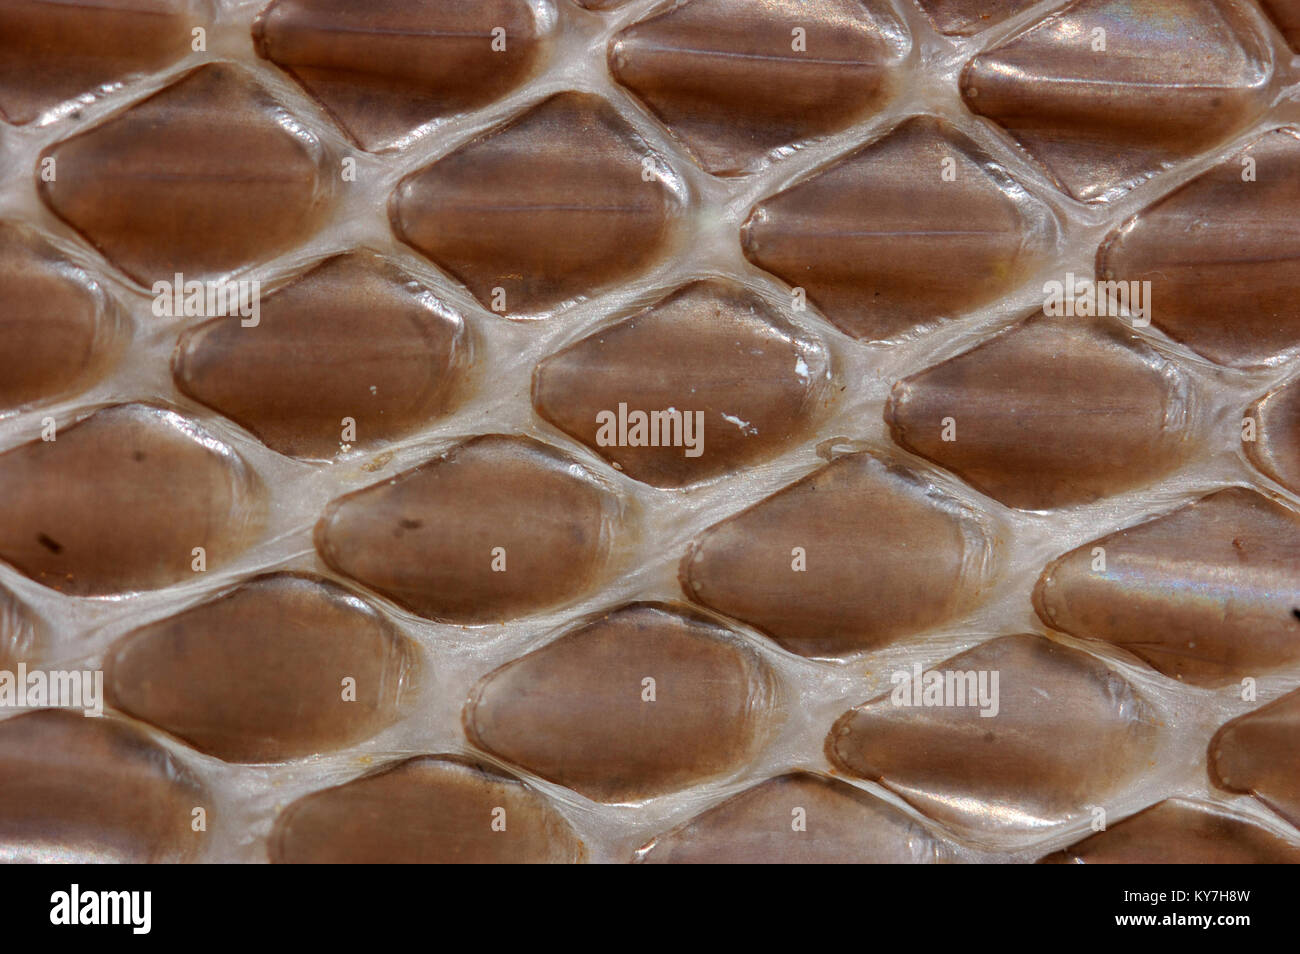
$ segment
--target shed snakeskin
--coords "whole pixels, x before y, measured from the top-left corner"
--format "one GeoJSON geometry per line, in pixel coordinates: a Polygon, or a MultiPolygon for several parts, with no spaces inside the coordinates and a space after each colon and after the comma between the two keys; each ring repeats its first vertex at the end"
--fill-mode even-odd
{"type": "Polygon", "coordinates": [[[0,861],[596,863],[1296,863],[1300,852],[1300,2],[1269,0],[98,0],[92,5],[0,0],[0,861]]]}

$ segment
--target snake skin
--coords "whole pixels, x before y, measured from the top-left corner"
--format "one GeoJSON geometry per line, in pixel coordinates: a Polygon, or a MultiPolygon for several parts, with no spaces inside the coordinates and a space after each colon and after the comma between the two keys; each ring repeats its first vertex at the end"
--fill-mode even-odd
{"type": "Polygon", "coordinates": [[[0,0],[0,861],[904,863],[1294,862],[1300,859],[1300,201],[1300,1],[1291,0],[0,0]],[[51,703],[59,674],[102,675],[102,717],[51,703]],[[15,696],[20,670],[47,674],[51,700],[15,696]]]}

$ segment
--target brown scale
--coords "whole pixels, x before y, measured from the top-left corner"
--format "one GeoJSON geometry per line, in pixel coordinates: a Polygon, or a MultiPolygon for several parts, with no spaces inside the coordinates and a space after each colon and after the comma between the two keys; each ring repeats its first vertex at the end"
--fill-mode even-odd
{"type": "Polygon", "coordinates": [[[938,705],[896,705],[895,689],[844,714],[826,739],[826,753],[835,769],[887,786],[928,816],[971,839],[1039,837],[1052,827],[1089,818],[1090,808],[1123,791],[1148,769],[1157,741],[1152,708],[1123,678],[1094,657],[1034,634],[999,637],[929,668],[939,673],[986,672],[986,690],[991,690],[992,673],[999,674],[995,716],[981,715],[990,708],[966,703],[938,705]]]}
{"type": "Polygon", "coordinates": [[[1300,133],[1291,128],[1275,130],[1137,214],[1108,237],[1096,256],[1099,281],[1150,282],[1153,326],[1213,361],[1235,367],[1256,367],[1273,364],[1285,353],[1293,353],[1300,338],[1300,276],[1295,264],[1300,252],[1300,133]]]}
{"type": "Polygon", "coordinates": [[[1253,465],[1266,475],[1294,493],[1300,493],[1300,387],[1294,381],[1270,393],[1251,406],[1243,419],[1243,450],[1253,465]],[[1253,440],[1246,439],[1250,425],[1248,421],[1254,421],[1255,431],[1253,440]]]}
{"type": "Polygon", "coordinates": [[[56,590],[81,597],[159,588],[194,578],[197,558],[208,572],[232,561],[261,533],[265,492],[259,479],[238,454],[174,412],[159,407],[135,404],[112,406],[57,431],[54,441],[36,440],[0,454],[0,557],[34,580],[56,590]]]}
{"type": "Polygon", "coordinates": [[[913,472],[863,453],[843,457],[747,510],[707,530],[694,541],[680,566],[681,587],[692,600],[757,627],[790,651],[807,656],[837,656],[879,647],[947,620],[982,599],[992,573],[997,542],[986,527],[954,500],[925,493],[923,480],[913,472]]]}
{"type": "Polygon", "coordinates": [[[182,0],[113,0],[109,3],[52,3],[41,0],[4,0],[0,5],[0,117],[13,124],[28,124],[49,110],[73,99],[83,102],[102,95],[146,73],[162,70],[191,52],[193,25],[206,22],[196,16],[196,4],[182,0]]]}
{"type": "Polygon", "coordinates": [[[170,86],[88,130],[49,148],[43,157],[54,159],[55,180],[40,179],[37,186],[47,206],[135,281],[149,288],[182,272],[186,280],[215,276],[260,264],[305,242],[327,218],[336,177],[320,141],[279,106],[242,68],[222,63],[198,67],[170,86]],[[213,130],[220,130],[220,148],[214,148],[213,130]]]}
{"type": "Polygon", "coordinates": [[[411,278],[370,253],[334,257],[260,300],[256,326],[245,326],[254,319],[218,317],[190,328],[182,335],[172,364],[179,389],[244,426],[281,454],[327,460],[352,447],[367,448],[410,434],[454,408],[462,394],[472,358],[472,340],[464,320],[411,278]],[[350,441],[344,441],[345,419],[351,419],[350,441]]]}
{"type": "Polygon", "coordinates": [[[771,457],[807,433],[830,399],[830,358],[823,343],[799,330],[755,295],[736,286],[715,281],[695,283],[631,317],[596,332],[542,360],[533,377],[533,403],[541,416],[592,448],[629,476],[657,486],[676,487],[734,472],[771,457]],[[616,429],[602,428],[601,415],[617,415],[620,403],[630,412],[678,412],[683,422],[660,423],[636,438],[642,446],[618,446],[616,429]]]}
{"type": "Polygon", "coordinates": [[[15,223],[0,221],[0,338],[5,342],[0,352],[0,410],[11,410],[58,399],[89,387],[104,375],[118,355],[127,335],[122,314],[94,276],[63,257],[34,231],[15,223]]]}
{"type": "Polygon", "coordinates": [[[113,718],[90,718],[68,710],[42,710],[0,721],[0,861],[63,862],[173,863],[199,858],[209,834],[194,830],[196,808],[215,821],[210,802],[198,781],[188,769],[136,727],[113,718]]]}
{"type": "Polygon", "coordinates": [[[502,128],[495,129],[401,181],[390,201],[391,224],[396,235],[462,282],[484,307],[512,317],[538,317],[565,303],[606,290],[647,271],[668,253],[674,220],[682,214],[680,199],[658,172],[662,162],[605,101],[591,94],[571,92],[556,95],[502,128]]]}
{"type": "Polygon", "coordinates": [[[472,863],[495,864],[572,863],[583,861],[587,851],[563,817],[536,791],[501,771],[452,756],[420,756],[347,783],[306,796],[288,806],[277,818],[268,848],[271,862],[294,864],[407,864],[472,863]]]}
{"type": "Polygon", "coordinates": [[[730,175],[748,171],[768,152],[834,133],[870,115],[886,103],[895,90],[890,71],[906,51],[906,41],[888,6],[871,0],[695,0],[633,24],[614,37],[608,54],[611,75],[640,98],[713,174],[730,175]]]}
{"type": "Polygon", "coordinates": [[[622,803],[639,801],[738,771],[759,752],[779,708],[773,676],[756,654],[722,626],[667,604],[632,604],[584,624],[485,677],[472,692],[463,717],[466,734],[477,747],[597,801],[622,803]]]}
{"type": "Polygon", "coordinates": [[[232,762],[275,762],[340,749],[364,740],[395,721],[411,693],[418,663],[417,649],[376,610],[334,583],[290,574],[275,574],[257,578],[218,598],[127,634],[112,647],[104,663],[107,692],[113,707],[161,728],[202,752],[232,762]]]}
{"type": "Polygon", "coordinates": [[[309,94],[314,95],[361,146],[370,150],[392,146],[423,124],[487,105],[528,80],[542,63],[547,42],[531,4],[523,0],[444,0],[432,4],[419,0],[368,0],[363,5],[347,0],[277,0],[266,7],[254,23],[253,34],[258,54],[286,70],[309,94]]]}
{"type": "Polygon", "coordinates": [[[1292,610],[1300,604],[1300,514],[1247,488],[1231,488],[1213,494],[1165,516],[1091,542],[1057,559],[1043,571],[1033,598],[1040,617],[1049,625],[1081,638],[1103,639],[1130,651],[1164,674],[1197,686],[1221,686],[1282,668],[1300,659],[1300,631],[1292,610]]]}
{"type": "Polygon", "coordinates": [[[531,439],[489,435],[455,446],[437,459],[330,503],[315,530],[316,547],[327,564],[420,615],[434,619],[466,623],[496,622],[566,603],[593,587],[606,570],[613,534],[620,529],[618,502],[591,477],[583,474],[574,460],[531,439]]]}
{"type": "Polygon", "coordinates": [[[1264,10],[1270,15],[1293,49],[1300,51],[1300,3],[1295,0],[1260,0],[1264,10]]]}
{"type": "Polygon", "coordinates": [[[1273,63],[1247,6],[1237,0],[1153,0],[1136,6],[1126,0],[1079,0],[972,58],[961,77],[961,89],[967,108],[1000,124],[1051,173],[1067,193],[1082,201],[1104,201],[1159,172],[1229,139],[1256,118],[1269,103],[1273,63]]]}
{"type": "Polygon", "coordinates": [[[741,241],[748,260],[805,292],[809,301],[846,334],[871,341],[887,341],[977,308],[1011,291],[1043,262],[1057,229],[1045,207],[1027,194],[985,153],[943,121],[923,117],[906,121],[879,140],[856,151],[754,207],[742,230],[741,241]]]}
{"type": "Polygon", "coordinates": [[[681,826],[653,840],[638,852],[638,861],[651,864],[851,864],[936,863],[950,860],[948,847],[902,811],[872,795],[843,782],[823,776],[800,772],[769,780],[728,799],[681,826]]]}
{"type": "Polygon", "coordinates": [[[1231,815],[1216,806],[1179,799],[1170,799],[1145,809],[1069,847],[1042,859],[1042,863],[1066,864],[1300,864],[1300,850],[1260,825],[1231,815]]]}
{"type": "Polygon", "coordinates": [[[1035,510],[1089,503],[1157,480],[1179,467],[1193,453],[1197,422],[1191,384],[1183,371],[1112,318],[1048,317],[1039,314],[971,350],[900,381],[893,389],[884,416],[898,444],[943,466],[1006,506],[1035,510]]]}
{"type": "Polygon", "coordinates": [[[1211,781],[1220,789],[1254,796],[1294,826],[1300,826],[1300,690],[1296,690],[1254,711],[1230,721],[1218,730],[1208,746],[1208,764],[1211,781]]]}

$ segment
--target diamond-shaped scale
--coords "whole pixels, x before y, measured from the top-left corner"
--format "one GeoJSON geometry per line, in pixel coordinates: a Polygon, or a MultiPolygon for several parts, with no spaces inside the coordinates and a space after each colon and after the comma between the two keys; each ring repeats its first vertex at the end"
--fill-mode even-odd
{"type": "Polygon", "coordinates": [[[1300,131],[1285,127],[1265,134],[1239,153],[1218,164],[1132,217],[1106,239],[1097,254],[1097,273],[1100,281],[1148,282],[1152,325],[1213,361],[1238,368],[1274,365],[1300,348],[1300,238],[1300,131]]]}
{"type": "Polygon", "coordinates": [[[587,849],[562,816],[541,794],[499,769],[453,755],[420,756],[385,766],[348,783],[304,796],[277,815],[267,851],[271,862],[292,864],[505,863],[575,863],[584,860],[587,849]],[[496,817],[509,819],[504,827],[481,822],[496,817]]]}
{"type": "Polygon", "coordinates": [[[1255,30],[1255,18],[1236,0],[1155,0],[1137,4],[1124,0],[1080,0],[974,58],[963,72],[960,87],[970,109],[1002,125],[1053,174],[1065,191],[1081,201],[1105,201],[1172,165],[1217,144],[1247,126],[1266,106],[1273,69],[1268,46],[1255,30]]]}
{"type": "Polygon", "coordinates": [[[323,104],[357,142],[368,150],[396,144],[416,128],[433,120],[485,105],[531,77],[541,59],[546,26],[529,0],[366,0],[277,0],[264,10],[252,28],[258,53],[282,68],[323,104]]]}
{"type": "Polygon", "coordinates": [[[113,645],[105,659],[107,694],[112,707],[167,731],[202,752],[230,762],[265,763],[304,757],[356,744],[394,721],[409,698],[418,664],[417,650],[374,608],[336,583],[298,574],[279,573],[260,576],[215,599],[133,631],[113,645]],[[358,693],[357,705],[339,705],[339,685],[352,677],[358,693]]]}
{"type": "Polygon", "coordinates": [[[1180,799],[1171,799],[1145,809],[1104,830],[1042,859],[1042,863],[1061,864],[1244,864],[1251,863],[1290,864],[1300,862],[1300,850],[1261,825],[1217,806],[1180,799]]]}
{"type": "Polygon", "coordinates": [[[76,711],[43,709],[0,720],[0,863],[178,863],[199,858],[209,835],[192,829],[193,808],[212,804],[203,784],[194,772],[140,728],[119,718],[86,718],[76,711]]]}
{"type": "Polygon", "coordinates": [[[145,285],[180,272],[188,278],[231,272],[276,256],[304,241],[320,225],[330,204],[331,173],[325,170],[325,153],[319,141],[237,67],[215,63],[192,71],[178,82],[95,127],[48,149],[44,158],[54,159],[52,182],[43,177],[38,184],[45,203],[132,278],[145,285]]]}
{"type": "Polygon", "coordinates": [[[1300,601],[1300,514],[1252,490],[1234,486],[1214,493],[1174,512],[1087,543],[1053,561],[1042,573],[1034,593],[1034,605],[1043,622],[1080,639],[1101,639],[1129,651],[1165,675],[1192,685],[1216,687],[1286,668],[1300,659],[1300,637],[1292,610],[1300,601]]]}
{"type": "Polygon", "coordinates": [[[554,96],[505,127],[485,135],[401,181],[390,202],[391,221],[398,236],[458,278],[485,307],[512,317],[539,317],[551,308],[592,295],[647,269],[665,252],[673,219],[681,213],[682,186],[663,161],[601,97],[572,91],[554,96]]]}
{"type": "Polygon", "coordinates": [[[1041,509],[1090,503],[1150,482],[1176,469],[1190,454],[1199,425],[1196,397],[1186,373],[1112,319],[1049,317],[1040,314],[966,352],[896,383],[884,414],[896,443],[949,469],[986,494],[1013,508],[1041,509]]]}
{"type": "Polygon", "coordinates": [[[325,563],[411,611],[432,619],[472,625],[494,623],[570,602],[601,581],[618,559],[615,540],[622,533],[622,503],[573,458],[529,438],[485,434],[450,448],[431,461],[331,502],[315,529],[315,544],[325,563]]]}
{"type": "Polygon", "coordinates": [[[181,391],[241,424],[278,452],[311,459],[327,459],[350,447],[368,447],[406,435],[449,411],[463,395],[465,378],[472,361],[473,340],[463,320],[409,276],[369,252],[358,252],[332,258],[262,299],[259,325],[247,329],[241,321],[220,317],[192,326],[182,335],[173,357],[173,376],[181,391]],[[340,421],[351,419],[354,431],[347,442],[341,441],[340,421]]]}
{"type": "Polygon", "coordinates": [[[658,486],[675,487],[729,473],[776,455],[780,448],[807,431],[810,423],[832,399],[830,357],[821,342],[799,331],[756,296],[729,282],[694,282],[655,305],[592,334],[541,361],[533,377],[533,403],[541,416],[587,445],[630,476],[658,486]],[[620,446],[601,425],[606,410],[621,407],[630,428],[628,446],[620,446]],[[650,433],[636,433],[637,414],[648,417],[650,433]]]}
{"type": "Polygon", "coordinates": [[[1300,691],[1292,691],[1269,704],[1230,721],[1221,727],[1211,740],[1206,754],[1210,778],[1215,787],[1236,793],[1251,794],[1296,826],[1300,826],[1300,747],[1296,744],[1300,733],[1300,691]]]}
{"type": "Polygon", "coordinates": [[[0,454],[0,558],[20,572],[53,590],[78,596],[102,596],[160,588],[195,578],[197,556],[210,571],[229,563],[258,537],[265,518],[265,485],[233,449],[196,424],[167,409],[142,403],[110,406],[58,430],[53,440],[36,439],[0,454]]]}
{"type": "Polygon", "coordinates": [[[745,254],[752,262],[806,292],[808,300],[847,335],[874,341],[888,340],[984,305],[1011,290],[1031,273],[1057,238],[1056,222],[1043,204],[1029,195],[975,145],[943,121],[927,116],[909,119],[879,141],[866,146],[755,207],[741,232],[745,254]]]}
{"type": "Polygon", "coordinates": [[[680,565],[679,578],[684,594],[697,603],[751,625],[791,652],[815,658],[839,657],[879,648],[958,616],[983,600],[1001,564],[999,528],[913,470],[866,452],[845,455],[744,511],[707,529],[692,542],[680,565]]]}
{"type": "Polygon", "coordinates": [[[59,253],[35,231],[13,222],[0,220],[0,341],[0,408],[6,411],[76,393],[104,375],[126,338],[125,323],[115,303],[95,278],[59,253]]]}
{"type": "Polygon", "coordinates": [[[612,75],[645,102],[693,152],[707,171],[723,175],[748,171],[768,152],[841,130],[875,111],[891,94],[890,70],[904,56],[909,43],[901,26],[881,3],[857,0],[693,0],[626,29],[611,44],[609,59],[612,75]]]}
{"type": "Polygon", "coordinates": [[[486,675],[471,692],[462,717],[467,736],[479,748],[596,801],[622,803],[639,801],[732,773],[758,753],[782,714],[779,686],[772,671],[755,651],[724,626],[673,603],[633,603],[585,621],[556,639],[486,675]],[[653,706],[645,702],[644,690],[628,693],[626,686],[656,687],[653,706]]]}
{"type": "Polygon", "coordinates": [[[1148,768],[1160,734],[1149,701],[1118,673],[1090,655],[1034,634],[997,637],[943,662],[922,675],[918,670],[908,681],[892,680],[895,689],[853,708],[838,720],[826,740],[826,754],[836,770],[884,785],[926,815],[974,841],[1040,837],[1045,830],[1087,817],[1090,806],[1118,795],[1148,768]],[[943,686],[964,672],[965,704],[943,704],[943,686]]]}
{"type": "Polygon", "coordinates": [[[191,0],[102,0],[92,3],[59,3],[46,0],[4,0],[0,5],[0,117],[15,125],[29,123],[63,102],[77,98],[85,102],[117,88],[132,77],[164,68],[191,51],[192,29],[198,23],[191,0]]]}

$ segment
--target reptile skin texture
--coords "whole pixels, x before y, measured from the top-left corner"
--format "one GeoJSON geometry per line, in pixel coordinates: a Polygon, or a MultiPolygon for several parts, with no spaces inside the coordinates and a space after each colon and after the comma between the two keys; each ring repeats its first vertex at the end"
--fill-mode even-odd
{"type": "Polygon", "coordinates": [[[1300,861],[1300,0],[0,0],[0,861],[315,863],[1291,863],[1300,861]],[[55,693],[103,680],[97,707],[55,693]]]}

